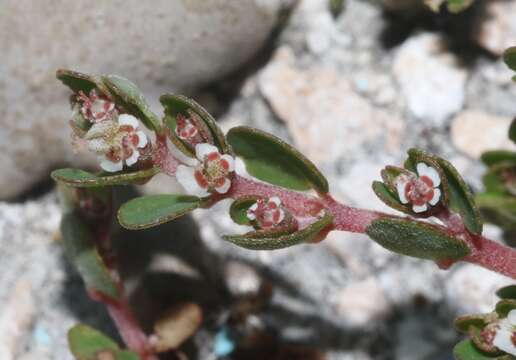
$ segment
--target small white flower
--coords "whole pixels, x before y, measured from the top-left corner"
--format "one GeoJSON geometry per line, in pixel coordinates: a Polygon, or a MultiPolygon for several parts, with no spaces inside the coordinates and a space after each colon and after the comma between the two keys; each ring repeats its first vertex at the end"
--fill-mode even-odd
{"type": "Polygon", "coordinates": [[[498,324],[499,327],[494,338],[493,343],[497,348],[509,354],[516,356],[516,310],[511,310],[508,314],[506,318],[501,320],[498,324]]]}
{"type": "Polygon", "coordinates": [[[429,166],[424,163],[417,163],[417,175],[409,175],[401,174],[396,180],[396,187],[400,201],[404,204],[410,203],[414,212],[419,213],[426,211],[428,209],[428,205],[434,206],[438,203],[441,196],[441,190],[438,188],[441,183],[438,172],[434,168],[429,166]]]}
{"type": "Polygon", "coordinates": [[[257,200],[247,211],[246,215],[249,220],[257,222],[261,228],[270,228],[275,226],[279,224],[283,221],[285,217],[285,213],[281,206],[281,200],[277,197],[272,197],[267,200],[261,199],[257,200]]]}
{"type": "Polygon", "coordinates": [[[90,91],[89,96],[85,95],[84,92],[80,91],[77,97],[78,100],[81,104],[79,109],[84,118],[92,123],[96,123],[111,119],[116,111],[115,104],[105,97],[98,95],[95,89],[90,91]]]}
{"type": "Polygon", "coordinates": [[[221,155],[218,149],[213,145],[206,143],[196,144],[195,148],[197,163],[192,167],[184,165],[179,165],[177,169],[176,176],[178,181],[188,193],[201,197],[205,197],[215,192],[222,194],[226,193],[231,186],[231,174],[234,170],[234,158],[227,154],[221,155]]]}
{"type": "Polygon", "coordinates": [[[106,171],[111,172],[122,171],[124,163],[128,166],[134,165],[138,160],[141,155],[139,149],[145,148],[148,143],[147,137],[143,131],[138,130],[139,122],[133,115],[123,114],[119,116],[117,121],[104,121],[96,123],[89,129],[85,136],[85,140],[87,140],[89,149],[97,153],[101,168],[106,171]]]}

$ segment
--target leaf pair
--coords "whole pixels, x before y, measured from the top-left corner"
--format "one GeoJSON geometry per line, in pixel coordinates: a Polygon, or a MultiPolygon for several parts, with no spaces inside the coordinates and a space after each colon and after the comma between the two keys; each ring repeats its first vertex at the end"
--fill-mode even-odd
{"type": "Polygon", "coordinates": [[[101,332],[86,325],[78,324],[68,331],[68,342],[72,353],[77,360],[140,360],[139,354],[126,350],[122,350],[116,342],[101,332]]]}
{"type": "Polygon", "coordinates": [[[383,183],[378,181],[373,182],[373,189],[376,195],[386,204],[395,209],[414,216],[425,217],[434,215],[442,209],[437,206],[430,209],[422,213],[415,213],[409,204],[403,204],[400,200],[396,187],[396,183],[400,176],[415,176],[417,165],[422,163],[436,170],[439,175],[441,182],[440,188],[442,195],[439,201],[443,206],[447,207],[452,211],[460,215],[466,228],[471,232],[475,234],[481,234],[482,230],[482,224],[479,211],[476,205],[471,191],[461,176],[451,163],[439,157],[431,155],[421,150],[411,148],[408,152],[408,159],[405,161],[404,168],[389,166],[382,170],[383,183]]]}
{"type": "Polygon", "coordinates": [[[454,355],[457,360],[486,360],[490,359],[505,360],[514,359],[511,355],[506,354],[495,347],[482,336],[482,332],[487,328],[492,327],[497,330],[497,323],[502,319],[506,318],[510,311],[516,309],[516,284],[499,289],[497,295],[502,299],[496,305],[495,311],[485,314],[481,314],[462,316],[455,320],[455,326],[457,330],[470,336],[471,340],[465,340],[456,345],[454,349],[454,355]]]}
{"type": "Polygon", "coordinates": [[[151,111],[149,106],[141,92],[134,83],[122,77],[115,75],[94,76],[60,68],[55,76],[76,93],[82,91],[87,94],[94,89],[99,93],[113,99],[116,104],[126,112],[141,120],[148,129],[159,132],[161,127],[158,116],[151,111]]]}

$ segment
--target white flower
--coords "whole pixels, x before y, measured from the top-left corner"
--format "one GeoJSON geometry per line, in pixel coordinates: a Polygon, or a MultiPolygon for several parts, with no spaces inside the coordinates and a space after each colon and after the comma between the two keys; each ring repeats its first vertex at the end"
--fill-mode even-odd
{"type": "Polygon", "coordinates": [[[257,200],[247,211],[247,218],[252,221],[256,221],[261,228],[270,228],[275,226],[279,224],[283,221],[285,217],[285,213],[281,206],[281,200],[277,197],[272,197],[267,200],[261,199],[257,200]]]}
{"type": "Polygon", "coordinates": [[[116,111],[115,104],[105,97],[98,95],[95,89],[90,91],[89,96],[85,95],[84,92],[80,91],[77,97],[78,101],[81,102],[80,111],[84,118],[91,122],[91,123],[95,123],[111,119],[116,111]]]}
{"type": "Polygon", "coordinates": [[[133,115],[123,114],[119,116],[117,121],[104,121],[96,123],[89,129],[85,136],[90,150],[96,152],[102,169],[109,172],[117,172],[123,169],[124,163],[128,166],[134,165],[138,160],[141,155],[139,149],[145,148],[148,143],[147,137],[143,131],[138,130],[139,122],[133,115]]]}
{"type": "Polygon", "coordinates": [[[510,311],[505,319],[503,319],[498,323],[499,327],[494,338],[493,343],[497,348],[509,354],[516,356],[516,309],[510,311]]]}
{"type": "Polygon", "coordinates": [[[434,206],[438,203],[441,196],[441,191],[438,187],[440,186],[441,182],[438,171],[424,163],[417,163],[417,175],[409,175],[401,174],[396,180],[396,185],[399,199],[404,204],[410,203],[414,212],[419,213],[426,211],[428,209],[428,205],[434,206]]]}
{"type": "Polygon", "coordinates": [[[188,193],[201,197],[205,197],[215,192],[223,194],[227,192],[231,186],[231,174],[234,170],[234,158],[227,154],[221,155],[216,147],[207,143],[203,143],[195,145],[197,164],[192,167],[184,165],[179,165],[177,169],[176,176],[178,181],[188,193]]]}

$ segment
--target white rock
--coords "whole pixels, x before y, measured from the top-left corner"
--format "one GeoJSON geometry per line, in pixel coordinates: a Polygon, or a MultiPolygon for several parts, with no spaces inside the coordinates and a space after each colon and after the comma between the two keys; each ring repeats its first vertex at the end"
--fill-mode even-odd
{"type": "Polygon", "coordinates": [[[402,96],[406,99],[406,105],[411,113],[417,118],[434,126],[444,126],[447,119],[462,108],[464,101],[464,88],[467,75],[465,70],[459,66],[456,58],[448,52],[442,38],[437,35],[424,33],[410,38],[401,45],[395,56],[393,67],[395,77],[399,84],[402,96]]]}
{"type": "Polygon", "coordinates": [[[502,55],[505,49],[515,45],[516,33],[516,23],[514,19],[516,16],[516,3],[511,1],[486,1],[486,14],[482,17],[482,21],[480,22],[476,37],[477,42],[484,48],[496,55],[502,55]]]}
{"type": "Polygon", "coordinates": [[[299,149],[313,161],[320,164],[328,163],[368,143],[383,143],[387,150],[399,143],[402,133],[401,120],[375,109],[363,98],[355,93],[349,80],[333,69],[317,66],[302,69],[296,66],[292,49],[283,46],[277,52],[274,58],[259,76],[259,89],[271,105],[274,111],[287,125],[299,149]]]}
{"type": "Polygon", "coordinates": [[[496,303],[498,299],[495,293],[499,288],[515,283],[511,279],[480,267],[472,264],[464,264],[454,272],[446,282],[445,295],[449,303],[455,306],[458,315],[462,315],[489,312],[493,311],[496,303]]]}
{"type": "Polygon", "coordinates": [[[129,78],[139,85],[147,96],[155,104],[162,93],[203,84],[227,74],[252,56],[263,43],[276,23],[277,17],[284,0],[248,0],[238,1],[220,0],[206,1],[202,0],[154,1],[150,7],[148,3],[134,0],[94,3],[84,0],[68,2],[53,0],[42,2],[8,0],[2,2],[0,14],[0,47],[2,51],[2,64],[0,72],[0,161],[3,170],[0,176],[0,198],[11,197],[30,186],[55,165],[76,162],[69,145],[69,131],[66,126],[70,113],[67,101],[67,91],[55,78],[55,69],[63,67],[94,73],[115,73],[129,78]]]}
{"type": "Polygon", "coordinates": [[[452,140],[455,147],[464,153],[476,159],[485,151],[499,149],[516,150],[516,147],[507,137],[508,130],[511,123],[511,118],[492,115],[481,111],[467,110],[458,114],[452,122],[451,131],[452,140]]]}
{"type": "Polygon", "coordinates": [[[350,285],[339,292],[338,296],[337,311],[351,326],[363,326],[369,324],[373,326],[375,322],[388,312],[389,306],[386,300],[381,287],[376,279],[371,277],[367,279],[350,285]]]}

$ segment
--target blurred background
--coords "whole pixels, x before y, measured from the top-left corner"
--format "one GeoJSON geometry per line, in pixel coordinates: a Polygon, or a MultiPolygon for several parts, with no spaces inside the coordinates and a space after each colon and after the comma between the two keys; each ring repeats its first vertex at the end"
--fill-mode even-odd
{"type": "MultiPolygon", "coordinates": [[[[126,1],[1,0],[0,5],[0,257],[0,359],[71,359],[66,342],[66,331],[74,324],[82,321],[116,337],[116,331],[103,307],[89,300],[79,277],[64,259],[57,240],[60,215],[57,197],[49,172],[64,165],[95,169],[96,164],[88,154],[74,154],[70,145],[68,90],[54,78],[56,68],[69,68],[83,72],[120,74],[138,84],[157,113],[161,114],[157,99],[164,92],[183,93],[193,97],[215,115],[224,131],[235,125],[249,125],[274,133],[294,145],[318,165],[329,180],[334,197],[356,206],[388,211],[369,188],[385,164],[401,164],[409,147],[424,148],[450,160],[478,192],[484,169],[477,159],[484,150],[513,147],[505,136],[516,109],[516,84],[500,57],[505,48],[516,44],[516,0],[478,0],[468,10],[456,15],[447,12],[431,13],[416,0],[347,0],[341,15],[333,17],[327,0],[186,0],[126,1]]],[[[201,210],[158,229],[134,232],[116,230],[124,277],[140,320],[148,329],[162,310],[184,299],[201,305],[205,314],[202,329],[182,347],[192,359],[369,359],[430,360],[452,359],[451,350],[459,338],[452,325],[455,315],[491,311],[496,300],[493,292],[510,280],[467,263],[443,272],[432,263],[394,255],[361,235],[334,232],[319,246],[306,245],[270,252],[244,250],[223,242],[219,235],[239,231],[227,215],[227,202],[209,211],[201,210]]],[[[118,199],[127,199],[139,193],[179,192],[179,186],[170,178],[158,177],[141,189],[124,189],[117,192],[118,199]]],[[[501,238],[498,228],[486,225],[486,236],[501,238]]]]}

